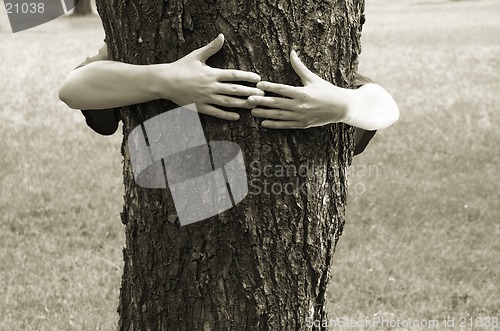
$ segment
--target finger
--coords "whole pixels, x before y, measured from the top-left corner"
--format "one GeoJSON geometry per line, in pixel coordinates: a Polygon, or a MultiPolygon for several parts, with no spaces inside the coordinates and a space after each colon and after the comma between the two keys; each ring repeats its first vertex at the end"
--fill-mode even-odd
{"type": "Polygon", "coordinates": [[[270,129],[301,129],[305,128],[300,122],[296,121],[277,121],[267,120],[262,122],[262,127],[270,129]]]}
{"type": "Polygon", "coordinates": [[[217,83],[214,89],[214,93],[221,94],[239,96],[244,96],[246,97],[254,95],[264,96],[266,94],[260,89],[246,86],[238,84],[222,83],[217,83]]]}
{"type": "Polygon", "coordinates": [[[270,109],[254,108],[251,112],[252,116],[259,117],[257,118],[262,118],[273,119],[283,121],[298,121],[299,117],[297,113],[289,111],[278,109],[270,109]]]}
{"type": "Polygon", "coordinates": [[[257,88],[261,89],[261,90],[270,92],[281,95],[287,97],[292,98],[296,97],[299,93],[298,91],[299,87],[290,86],[288,85],[269,82],[264,81],[260,81],[262,82],[257,83],[257,88]]]}
{"type": "Polygon", "coordinates": [[[252,72],[238,70],[232,69],[216,69],[217,71],[217,76],[219,81],[242,81],[254,83],[258,83],[261,79],[260,75],[257,74],[252,72]]]}
{"type": "Polygon", "coordinates": [[[294,104],[293,105],[294,100],[285,98],[277,97],[255,96],[250,96],[248,99],[249,104],[253,106],[253,107],[258,106],[263,106],[272,108],[276,108],[291,111],[296,110],[294,104]]]}
{"type": "Polygon", "coordinates": [[[209,102],[212,104],[226,107],[239,108],[247,108],[249,109],[254,107],[249,103],[247,99],[240,99],[240,98],[223,95],[214,95],[209,102]]]}
{"type": "Polygon", "coordinates": [[[304,85],[313,81],[317,76],[306,67],[300,59],[295,51],[292,50],[290,57],[291,64],[294,70],[301,79],[304,85]]]}
{"type": "Polygon", "coordinates": [[[199,52],[199,58],[201,62],[204,62],[210,57],[217,53],[222,47],[224,43],[224,35],[220,33],[217,37],[208,44],[198,50],[199,52]]]}
{"type": "Polygon", "coordinates": [[[224,111],[218,108],[208,104],[204,104],[200,106],[197,105],[197,109],[199,113],[201,113],[218,118],[230,121],[236,121],[240,119],[240,115],[237,113],[224,111]]]}

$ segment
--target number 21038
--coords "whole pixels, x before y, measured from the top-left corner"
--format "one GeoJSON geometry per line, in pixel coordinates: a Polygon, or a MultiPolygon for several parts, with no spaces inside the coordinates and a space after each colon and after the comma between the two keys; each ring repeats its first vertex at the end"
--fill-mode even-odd
{"type": "Polygon", "coordinates": [[[461,317],[460,320],[460,328],[494,328],[498,328],[499,324],[499,318],[497,317],[483,317],[471,318],[461,317]]]}
{"type": "Polygon", "coordinates": [[[17,3],[15,4],[7,2],[6,1],[5,5],[7,12],[7,14],[40,14],[44,13],[45,9],[45,4],[43,3],[17,3]]]}

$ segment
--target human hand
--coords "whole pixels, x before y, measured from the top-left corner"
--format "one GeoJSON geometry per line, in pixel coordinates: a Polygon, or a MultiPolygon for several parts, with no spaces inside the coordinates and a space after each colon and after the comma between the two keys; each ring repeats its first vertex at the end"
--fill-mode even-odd
{"type": "Polygon", "coordinates": [[[286,129],[307,128],[325,125],[331,123],[346,121],[348,116],[348,109],[353,97],[351,90],[340,88],[324,80],[309,70],[301,61],[295,51],[292,51],[290,57],[291,64],[294,70],[301,79],[304,85],[303,87],[298,87],[261,81],[257,84],[257,88],[265,91],[274,93],[281,96],[274,97],[254,95],[248,98],[250,104],[257,108],[252,109],[252,116],[267,119],[262,122],[262,126],[266,128],[277,129],[286,129]],[[257,106],[264,106],[269,108],[260,108],[257,106]]]}
{"type": "Polygon", "coordinates": [[[195,103],[198,112],[219,118],[234,121],[240,118],[239,114],[222,110],[216,106],[242,108],[253,108],[247,98],[251,95],[264,95],[263,91],[255,87],[248,87],[234,82],[246,82],[255,84],[261,80],[259,74],[238,70],[213,68],[205,64],[207,59],[218,52],[223,47],[224,37],[221,33],[217,38],[207,45],[192,52],[175,62],[168,64],[159,65],[160,70],[155,69],[155,74],[162,87],[160,92],[162,98],[170,100],[181,106],[195,103]]]}

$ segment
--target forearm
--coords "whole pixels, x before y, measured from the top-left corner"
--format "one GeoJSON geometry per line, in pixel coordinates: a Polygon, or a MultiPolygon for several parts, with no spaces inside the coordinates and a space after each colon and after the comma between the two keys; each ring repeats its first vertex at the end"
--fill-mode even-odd
{"type": "Polygon", "coordinates": [[[154,80],[154,65],[134,65],[112,61],[96,61],[74,70],[67,76],[60,89],[58,97],[70,107],[76,109],[107,109],[150,101],[152,100],[159,99],[158,87],[154,80]]]}
{"type": "Polygon", "coordinates": [[[350,91],[351,96],[347,111],[347,117],[344,122],[350,125],[367,130],[374,130],[386,128],[398,120],[399,116],[399,109],[396,103],[390,94],[380,86],[376,84],[371,83],[361,86],[360,88],[350,91]]]}

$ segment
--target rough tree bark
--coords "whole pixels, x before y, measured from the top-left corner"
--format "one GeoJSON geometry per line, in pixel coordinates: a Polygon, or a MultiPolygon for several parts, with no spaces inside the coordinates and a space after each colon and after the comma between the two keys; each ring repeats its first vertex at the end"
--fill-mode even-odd
{"type": "Polygon", "coordinates": [[[91,0],[78,0],[75,5],[72,16],[73,15],[78,16],[89,15],[93,13],[92,9],[91,0]]]}
{"type": "MultiPolygon", "coordinates": [[[[119,309],[121,330],[306,330],[306,320],[326,320],[325,298],[335,246],[342,232],[345,216],[347,173],[353,150],[353,128],[340,124],[305,130],[274,131],[262,129],[248,110],[240,110],[241,120],[233,123],[201,115],[207,140],[233,141],[241,145],[248,171],[250,194],[237,206],[215,217],[183,227],[179,223],[169,190],[140,188],[135,184],[131,170],[126,138],[129,132],[143,121],[176,106],[165,100],[122,108],[125,202],[121,218],[126,227],[126,247],[123,252],[125,262],[119,309]],[[289,192],[279,192],[287,186],[289,192]]],[[[140,1],[98,0],[97,4],[104,26],[109,53],[112,59],[137,64],[172,62],[210,41],[222,31],[227,41],[222,51],[207,63],[212,66],[250,70],[258,73],[266,80],[291,84],[300,84],[288,61],[291,48],[298,50],[305,64],[322,77],[343,87],[352,84],[360,50],[360,36],[363,19],[364,0],[227,0],[223,1],[173,0],[144,0],[140,1]]]]}

